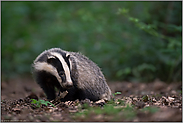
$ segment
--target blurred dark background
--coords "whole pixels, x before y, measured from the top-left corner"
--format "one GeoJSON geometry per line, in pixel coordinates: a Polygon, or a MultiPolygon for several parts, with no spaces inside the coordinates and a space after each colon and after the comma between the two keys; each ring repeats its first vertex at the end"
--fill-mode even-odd
{"type": "Polygon", "coordinates": [[[16,77],[31,76],[31,65],[36,57],[44,50],[54,47],[59,47],[65,50],[71,51],[80,52],[88,57],[93,61],[99,65],[108,81],[112,80],[122,81],[145,82],[153,81],[156,79],[167,82],[176,82],[182,80],[182,1],[168,2],[125,2],[121,1],[115,2],[64,2],[60,1],[56,2],[28,2],[8,2],[3,1],[1,4],[1,60],[1,72],[2,80],[5,80],[16,77]]]}

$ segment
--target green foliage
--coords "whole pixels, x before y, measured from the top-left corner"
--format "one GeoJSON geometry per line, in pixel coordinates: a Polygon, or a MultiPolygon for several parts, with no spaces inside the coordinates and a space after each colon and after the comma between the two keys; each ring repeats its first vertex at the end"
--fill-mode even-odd
{"type": "Polygon", "coordinates": [[[55,107],[51,102],[39,99],[40,100],[30,99],[32,100],[31,104],[36,104],[37,109],[38,108],[42,105],[44,105],[48,106],[48,104],[53,105],[51,106],[55,107]]]}
{"type": "Polygon", "coordinates": [[[99,65],[107,79],[134,81],[152,81],[157,78],[163,81],[182,81],[181,74],[182,69],[181,65],[182,61],[181,49],[182,43],[182,1],[166,2],[126,2],[122,1],[108,2],[79,2],[51,1],[17,1],[19,2],[2,1],[2,36],[1,40],[2,58],[2,78],[6,79],[27,74],[31,75],[31,65],[38,54],[47,49],[54,47],[59,47],[66,50],[80,52],[87,56],[99,65]]]}
{"type": "MultiPolygon", "coordinates": [[[[147,63],[143,63],[132,68],[127,67],[124,69],[120,70],[117,72],[117,76],[127,75],[131,75],[131,74],[137,78],[140,78],[141,81],[151,81],[154,79],[155,75],[165,81],[180,81],[181,79],[181,74],[180,74],[182,70],[181,67],[182,58],[181,54],[182,46],[182,39],[181,35],[178,35],[173,37],[168,35],[162,34],[159,30],[162,25],[166,26],[164,25],[166,24],[159,22],[159,24],[147,24],[143,22],[142,22],[137,18],[131,17],[129,14],[129,10],[124,8],[118,10],[118,14],[122,14],[123,15],[138,28],[151,35],[157,38],[156,41],[160,40],[161,42],[160,44],[158,41],[158,47],[156,52],[153,48],[156,46],[152,45],[145,45],[147,46],[145,47],[150,49],[150,53],[155,59],[152,61],[151,57],[147,63]]],[[[181,34],[182,32],[182,25],[177,26],[172,24],[165,25],[172,30],[171,32],[181,34]]],[[[148,56],[149,52],[148,54],[145,54],[148,56]]]]}

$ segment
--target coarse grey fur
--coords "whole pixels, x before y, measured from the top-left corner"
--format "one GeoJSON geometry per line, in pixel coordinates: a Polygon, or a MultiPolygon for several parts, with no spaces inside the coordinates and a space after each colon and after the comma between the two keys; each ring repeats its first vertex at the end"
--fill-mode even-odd
{"type": "Polygon", "coordinates": [[[74,100],[79,99],[80,100],[88,98],[89,99],[93,101],[96,101],[102,99],[106,100],[110,100],[111,98],[111,91],[109,87],[106,82],[105,78],[99,67],[96,64],[80,53],[66,51],[59,48],[54,48],[47,50],[42,53],[38,56],[34,62],[33,66],[34,70],[33,72],[35,79],[37,82],[43,89],[46,94],[48,99],[54,99],[55,97],[55,93],[54,89],[51,89],[52,86],[54,86],[61,90],[61,92],[66,91],[67,89],[68,93],[62,100],[63,101],[74,100]],[[70,55],[69,59],[71,63],[70,70],[70,75],[73,83],[72,87],[62,86],[63,81],[60,84],[57,78],[52,76],[50,78],[46,78],[44,77],[49,77],[50,72],[46,72],[47,74],[42,73],[43,71],[35,69],[35,65],[39,62],[45,62],[49,55],[49,54],[53,52],[56,52],[63,55],[64,54],[70,55]],[[47,58],[43,60],[41,60],[44,55],[47,58]],[[50,81],[48,83],[47,79],[48,80],[50,81]]]}

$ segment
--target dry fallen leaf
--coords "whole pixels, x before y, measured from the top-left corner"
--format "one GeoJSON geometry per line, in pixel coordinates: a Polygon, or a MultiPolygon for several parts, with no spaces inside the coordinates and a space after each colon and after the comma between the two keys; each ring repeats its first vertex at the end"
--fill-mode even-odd
{"type": "Polygon", "coordinates": [[[175,98],[169,97],[168,96],[168,100],[171,102],[173,102],[175,98]]]}

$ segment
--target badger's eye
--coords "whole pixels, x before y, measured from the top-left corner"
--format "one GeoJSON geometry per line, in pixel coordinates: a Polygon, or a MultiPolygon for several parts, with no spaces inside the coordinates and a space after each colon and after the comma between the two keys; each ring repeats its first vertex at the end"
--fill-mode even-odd
{"type": "Polygon", "coordinates": [[[65,73],[62,71],[60,71],[59,74],[59,76],[65,76],[65,73]]]}

